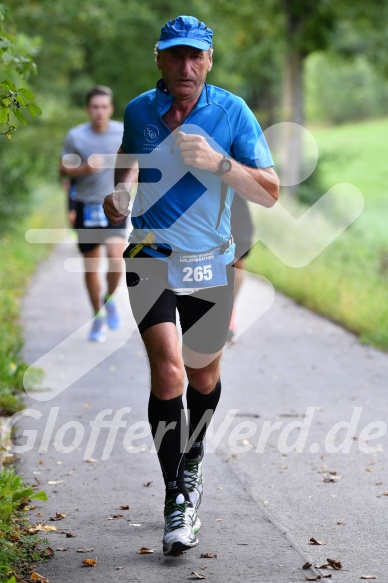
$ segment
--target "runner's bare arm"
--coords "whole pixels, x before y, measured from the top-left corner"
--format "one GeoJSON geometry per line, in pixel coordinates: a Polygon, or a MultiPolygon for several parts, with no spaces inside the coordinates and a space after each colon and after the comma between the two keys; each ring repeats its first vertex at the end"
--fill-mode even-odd
{"type": "Polygon", "coordinates": [[[105,197],[103,206],[105,214],[110,222],[114,225],[118,225],[122,223],[129,214],[129,209],[130,195],[129,193],[133,185],[137,183],[138,179],[138,164],[135,157],[126,153],[121,145],[117,154],[114,176],[115,192],[105,197]]]}
{"type": "MultiPolygon", "coordinates": [[[[230,186],[246,199],[266,207],[273,207],[279,196],[279,180],[276,173],[272,167],[262,168],[254,168],[246,166],[232,159],[231,169],[219,178],[230,186]]],[[[176,143],[180,148],[182,157],[186,164],[212,172],[216,172],[223,157],[221,153],[215,151],[203,136],[178,132],[178,139],[176,143]]]]}

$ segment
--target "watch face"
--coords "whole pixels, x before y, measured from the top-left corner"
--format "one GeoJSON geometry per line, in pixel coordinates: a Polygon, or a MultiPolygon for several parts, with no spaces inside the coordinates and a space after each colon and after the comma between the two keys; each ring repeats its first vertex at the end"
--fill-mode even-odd
{"type": "Polygon", "coordinates": [[[220,176],[230,170],[232,166],[231,160],[227,159],[228,158],[223,158],[220,163],[217,172],[214,173],[215,175],[220,176]]]}

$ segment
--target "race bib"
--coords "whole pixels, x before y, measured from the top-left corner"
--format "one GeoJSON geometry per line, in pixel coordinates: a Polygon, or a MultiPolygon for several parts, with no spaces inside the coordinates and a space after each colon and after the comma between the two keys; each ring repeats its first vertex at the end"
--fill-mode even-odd
{"type": "Polygon", "coordinates": [[[83,223],[85,227],[107,227],[109,223],[104,213],[103,209],[101,205],[97,203],[85,203],[83,209],[83,223]]]}
{"type": "Polygon", "coordinates": [[[227,284],[227,277],[223,254],[217,249],[198,254],[173,252],[168,261],[168,280],[169,288],[180,293],[190,290],[194,291],[198,289],[222,286],[227,284]]]}

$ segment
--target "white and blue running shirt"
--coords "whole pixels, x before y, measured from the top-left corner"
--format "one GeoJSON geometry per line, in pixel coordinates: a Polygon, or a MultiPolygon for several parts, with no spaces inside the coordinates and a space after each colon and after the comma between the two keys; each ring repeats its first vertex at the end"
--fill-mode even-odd
{"type": "MultiPolygon", "coordinates": [[[[205,84],[197,104],[180,127],[172,133],[161,117],[171,108],[173,97],[166,89],[161,79],[156,88],[137,97],[128,104],[125,111],[122,147],[125,152],[136,156],[139,162],[139,185],[132,211],[132,223],[134,228],[130,236],[130,242],[139,243],[150,232],[154,233],[155,243],[175,251],[202,252],[222,245],[230,240],[230,208],[234,191],[212,173],[184,164],[179,149],[175,144],[177,131],[204,136],[214,149],[247,166],[262,168],[273,166],[272,157],[259,124],[244,100],[220,88],[205,84]]],[[[234,255],[234,244],[225,252],[225,263],[231,263],[234,255]]]]}

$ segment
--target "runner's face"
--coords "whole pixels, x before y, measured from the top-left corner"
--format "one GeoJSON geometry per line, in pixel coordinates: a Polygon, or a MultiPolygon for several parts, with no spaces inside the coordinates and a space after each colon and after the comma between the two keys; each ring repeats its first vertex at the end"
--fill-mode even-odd
{"type": "Polygon", "coordinates": [[[87,107],[87,112],[91,121],[92,125],[95,127],[102,127],[106,126],[109,120],[113,113],[113,106],[110,97],[107,95],[96,95],[91,98],[87,107]]]}
{"type": "Polygon", "coordinates": [[[207,74],[210,70],[212,65],[212,58],[207,51],[203,51],[192,47],[182,46],[177,46],[159,52],[157,56],[157,63],[158,69],[162,71],[163,80],[169,92],[177,99],[183,101],[189,101],[198,98],[202,90],[207,74]]]}

